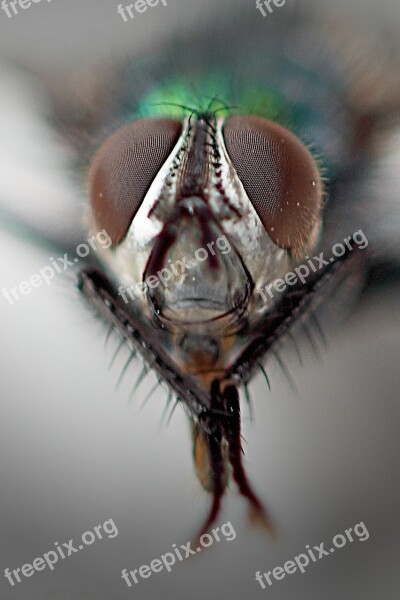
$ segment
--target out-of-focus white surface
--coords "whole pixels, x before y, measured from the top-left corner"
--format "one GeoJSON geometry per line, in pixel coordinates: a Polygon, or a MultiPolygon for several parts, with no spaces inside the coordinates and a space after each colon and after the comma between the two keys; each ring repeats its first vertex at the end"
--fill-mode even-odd
{"type": "Polygon", "coordinates": [[[83,209],[84,195],[72,176],[73,170],[72,163],[73,155],[62,143],[60,138],[45,120],[48,110],[48,100],[35,79],[18,72],[9,65],[0,63],[0,96],[4,107],[0,112],[0,148],[1,166],[0,189],[0,208],[11,211],[16,216],[42,231],[63,231],[68,234],[72,224],[76,223],[83,209]],[[68,180],[68,172],[71,176],[68,180]]]}
{"type": "MultiPolygon", "coordinates": [[[[39,573],[12,590],[4,579],[0,584],[7,598],[42,598],[42,590],[80,590],[90,598],[129,597],[130,592],[119,578],[122,568],[134,569],[170,550],[171,544],[189,541],[205,512],[208,501],[193,474],[188,426],[179,408],[168,427],[159,425],[165,402],[165,393],[157,392],[142,411],[140,405],[151,382],[144,383],[130,405],[127,399],[139,368],[133,368],[117,394],[114,387],[127,355],[123,353],[109,372],[108,365],[118,342],[113,337],[104,351],[105,329],[57,284],[36,290],[11,307],[1,298],[0,325],[2,333],[2,410],[0,449],[2,475],[0,527],[2,532],[1,565],[16,568],[51,549],[55,541],[67,541],[111,517],[120,531],[117,538],[96,543],[58,565],[55,571],[39,573]]],[[[376,597],[391,599],[399,584],[395,565],[399,555],[399,425],[400,421],[398,356],[400,345],[398,294],[374,297],[333,340],[320,365],[308,351],[304,351],[305,366],[301,368],[292,357],[290,365],[301,395],[293,394],[279,370],[271,365],[272,394],[260,377],[252,387],[256,417],[252,426],[244,410],[244,430],[247,468],[259,494],[267,501],[280,531],[276,542],[247,525],[245,506],[232,490],[226,500],[220,523],[230,520],[238,533],[235,541],[221,543],[197,559],[178,566],[170,575],[162,573],[142,582],[133,592],[141,597],[157,598],[162,584],[167,595],[202,597],[202,586],[192,589],[193,581],[204,581],[222,598],[262,593],[253,579],[255,570],[267,571],[302,552],[306,544],[317,545],[363,520],[370,533],[369,541],[354,543],[310,568],[306,575],[294,575],[267,591],[278,598],[291,598],[301,589],[301,598],[376,597]]],[[[47,256],[3,234],[0,244],[1,255],[13,258],[3,262],[2,282],[10,287],[46,266],[47,256]]]]}
{"type": "MultiPolygon", "coordinates": [[[[65,0],[53,0],[50,4],[43,0],[25,11],[20,10],[18,16],[8,19],[3,11],[0,15],[0,52],[24,63],[40,65],[75,64],[79,68],[82,63],[104,56],[106,60],[112,51],[143,47],[155,40],[162,42],[171,34],[200,21],[212,11],[216,19],[221,19],[224,10],[234,11],[237,6],[249,5],[249,10],[256,12],[255,2],[244,0],[221,0],[217,3],[212,0],[168,0],[168,10],[160,5],[149,10],[126,23],[117,12],[119,2],[107,0],[87,0],[79,5],[70,3],[65,0]]],[[[392,28],[400,25],[400,14],[397,0],[337,0],[333,3],[329,0],[302,0],[303,4],[320,8],[321,5],[333,14],[341,14],[342,18],[361,23],[382,23],[392,28]]],[[[283,11],[298,0],[286,0],[283,11]]],[[[131,3],[122,1],[123,7],[131,3]]]]}

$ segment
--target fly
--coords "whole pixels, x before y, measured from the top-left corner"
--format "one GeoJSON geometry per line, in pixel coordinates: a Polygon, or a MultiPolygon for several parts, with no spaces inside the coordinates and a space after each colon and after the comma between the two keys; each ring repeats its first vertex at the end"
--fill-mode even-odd
{"type": "Polygon", "coordinates": [[[327,267],[312,281],[266,304],[260,290],[280,277],[316,248],[322,226],[323,182],[317,160],[301,141],[287,129],[270,120],[252,115],[219,115],[231,111],[220,106],[216,111],[192,109],[181,120],[163,117],[133,120],[108,138],[94,157],[89,175],[89,191],[93,231],[106,229],[113,244],[104,256],[108,274],[87,268],[80,275],[80,289],[101,314],[115,325],[126,339],[169,386],[179,402],[185,407],[192,425],[194,462],[199,480],[212,497],[211,509],[200,530],[200,536],[215,522],[231,474],[240,492],[248,501],[252,518],[272,530],[271,519],[247,478],[242,459],[239,389],[246,384],[282,335],[289,330],[295,317],[311,312],[315,291],[323,280],[348,270],[347,258],[327,267]],[[229,254],[213,252],[181,273],[175,270],[162,284],[158,278],[182,257],[197,255],[198,249],[217,248],[221,239],[227,240],[229,254]],[[138,284],[144,285],[143,294],[130,303],[121,298],[120,290],[138,284]]]}
{"type": "Polygon", "coordinates": [[[160,52],[124,62],[112,71],[102,70],[79,88],[51,85],[56,116],[65,135],[76,142],[76,131],[85,133],[76,145],[81,162],[88,162],[89,228],[93,233],[105,229],[112,242],[95,268],[87,265],[79,274],[79,290],[105,321],[117,329],[135,354],[142,356],[145,371],[153,368],[188,415],[193,437],[194,465],[201,484],[213,496],[210,510],[199,530],[202,534],[216,521],[231,476],[249,505],[251,517],[271,530],[274,523],[251,485],[244,468],[241,432],[240,390],[248,398],[247,385],[260,370],[268,380],[267,361],[273,356],[285,371],[280,355],[282,345],[309,322],[318,330],[317,311],[358,285],[366,273],[377,272],[384,265],[398,269],[398,252],[392,242],[398,238],[397,187],[375,185],[395,175],[381,166],[395,149],[393,129],[399,125],[400,93],[397,61],[363,45],[363,62],[353,48],[353,31],[349,39],[324,20],[298,11],[289,14],[283,11],[267,21],[257,18],[215,25],[186,39],[173,41],[160,52]],[[319,258],[320,267],[302,281],[271,296],[265,291],[311,257],[318,256],[346,237],[348,241],[344,254],[329,262],[319,258]],[[348,237],[361,227],[372,244],[373,256],[363,251],[348,237]],[[109,132],[105,139],[98,141],[98,131],[109,132]]]}

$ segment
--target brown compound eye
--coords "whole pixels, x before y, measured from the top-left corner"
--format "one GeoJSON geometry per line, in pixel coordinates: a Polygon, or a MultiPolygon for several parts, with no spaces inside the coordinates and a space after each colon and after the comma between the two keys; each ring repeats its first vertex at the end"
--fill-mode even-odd
{"type": "Polygon", "coordinates": [[[151,184],[176,144],[181,132],[181,122],[177,120],[153,118],[134,121],[115,132],[100,148],[94,158],[89,175],[89,190],[91,206],[96,227],[100,230],[105,229],[110,237],[114,246],[122,241],[151,184]]]}
{"type": "Polygon", "coordinates": [[[313,156],[296,136],[281,126],[262,118],[251,116],[235,116],[227,119],[224,128],[224,136],[227,152],[242,184],[260,219],[271,238],[280,247],[299,253],[306,247],[319,222],[323,195],[321,178],[317,164],[313,156]]]}

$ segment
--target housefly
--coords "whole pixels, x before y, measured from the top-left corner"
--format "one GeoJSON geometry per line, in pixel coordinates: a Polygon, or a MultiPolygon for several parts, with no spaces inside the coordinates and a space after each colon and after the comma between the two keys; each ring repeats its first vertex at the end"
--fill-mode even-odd
{"type": "Polygon", "coordinates": [[[93,96],[71,87],[65,96],[62,87],[53,86],[54,113],[63,132],[76,146],[81,162],[88,166],[88,232],[107,231],[112,243],[96,264],[83,267],[78,278],[79,291],[112,328],[117,329],[131,350],[127,368],[136,355],[168,385],[171,399],[185,409],[192,429],[194,465],[200,482],[213,498],[199,534],[206,532],[217,519],[230,476],[249,503],[251,517],[272,530],[273,522],[251,485],[244,468],[241,430],[240,391],[248,398],[247,385],[261,369],[268,382],[268,361],[273,358],[287,371],[279,351],[302,329],[314,328],[322,337],[319,315],[340,297],[349,295],[384,266],[398,265],[392,243],[397,231],[380,218],[382,202],[395,213],[392,190],[385,189],[385,199],[376,184],[382,174],[400,109],[400,79],[394,58],[361,41],[357,47],[354,35],[316,17],[296,11],[283,12],[267,23],[257,16],[231,20],[168,43],[156,52],[128,59],[94,77],[93,96]],[[319,257],[319,268],[308,268],[307,277],[288,284],[286,277],[313,257],[319,257]],[[353,235],[358,230],[371,242],[368,252],[361,252],[353,235]],[[342,255],[333,257],[329,249],[346,238],[342,255]],[[279,281],[287,283],[273,296],[264,293],[279,281]]]}

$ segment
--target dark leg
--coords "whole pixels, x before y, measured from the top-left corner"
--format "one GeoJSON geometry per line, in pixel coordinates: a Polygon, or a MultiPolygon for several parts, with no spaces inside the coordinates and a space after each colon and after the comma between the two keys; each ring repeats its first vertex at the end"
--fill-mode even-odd
{"type": "Polygon", "coordinates": [[[226,401],[226,408],[230,416],[226,421],[225,434],[229,447],[229,460],[232,467],[232,474],[241,494],[247,499],[250,505],[250,516],[252,521],[259,522],[271,532],[275,532],[270,518],[262,504],[255,494],[247,478],[242,461],[242,453],[240,423],[240,405],[238,392],[236,386],[230,385],[224,389],[224,397],[226,401]]]}

